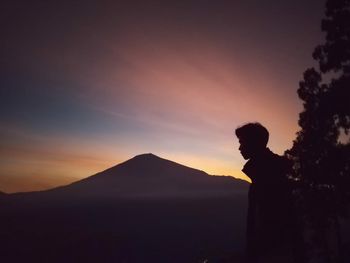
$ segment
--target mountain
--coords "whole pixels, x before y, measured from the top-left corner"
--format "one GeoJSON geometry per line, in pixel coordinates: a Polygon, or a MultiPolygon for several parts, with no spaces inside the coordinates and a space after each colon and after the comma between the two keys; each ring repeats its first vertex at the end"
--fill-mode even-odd
{"type": "Polygon", "coordinates": [[[61,187],[51,190],[51,192],[59,193],[60,192],[66,195],[77,195],[113,197],[132,198],[150,198],[173,197],[215,197],[243,193],[247,191],[248,183],[242,180],[235,179],[227,176],[212,176],[202,171],[198,170],[164,159],[152,154],[142,154],[106,170],[67,186],[61,187]]]}
{"type": "Polygon", "coordinates": [[[3,195],[1,199],[2,214],[0,221],[2,227],[2,238],[0,242],[0,251],[5,262],[126,262],[130,263],[145,262],[202,262],[208,259],[211,262],[222,262],[223,257],[238,262],[244,243],[247,195],[248,183],[231,177],[209,175],[204,172],[149,154],[142,154],[106,170],[71,184],[44,191],[3,195]]]}

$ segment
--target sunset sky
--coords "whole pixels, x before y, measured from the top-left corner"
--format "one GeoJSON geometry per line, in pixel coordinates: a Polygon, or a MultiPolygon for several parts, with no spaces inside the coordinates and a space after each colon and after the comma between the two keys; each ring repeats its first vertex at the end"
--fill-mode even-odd
{"type": "Polygon", "coordinates": [[[151,152],[159,156],[217,175],[229,175],[241,178],[246,178],[240,170],[245,162],[239,153],[234,131],[237,126],[252,121],[259,121],[270,130],[270,149],[280,154],[291,147],[297,128],[298,115],[303,107],[296,92],[304,70],[314,64],[311,54],[315,46],[323,41],[320,25],[325,1],[315,0],[304,1],[256,0],[234,1],[117,1],[111,1],[8,1],[0,9],[1,50],[0,75],[0,191],[11,192],[45,189],[78,180],[110,167],[139,154],[151,152]]]}

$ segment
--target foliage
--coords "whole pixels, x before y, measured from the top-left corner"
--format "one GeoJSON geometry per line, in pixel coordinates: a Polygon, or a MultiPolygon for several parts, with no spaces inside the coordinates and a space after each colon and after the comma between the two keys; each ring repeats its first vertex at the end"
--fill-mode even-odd
{"type": "Polygon", "coordinates": [[[297,210],[299,218],[305,222],[302,227],[305,259],[317,262],[341,262],[343,255],[338,218],[341,213],[346,211],[350,198],[350,84],[350,0],[326,0],[326,17],[322,20],[321,27],[326,39],[325,43],[316,47],[313,53],[313,58],[318,62],[318,68],[309,68],[304,72],[303,79],[299,84],[298,95],[303,102],[304,108],[299,117],[299,125],[302,129],[298,132],[292,148],[285,153],[294,160],[295,178],[300,184],[300,189],[294,192],[298,194],[297,210]]]}
{"type": "Polygon", "coordinates": [[[286,153],[295,160],[296,177],[311,184],[325,184],[335,186],[346,192],[350,189],[343,189],[345,184],[349,185],[350,161],[350,142],[349,138],[350,126],[350,6],[350,0],[328,0],[326,4],[326,18],[322,20],[322,30],[327,34],[325,43],[316,47],[313,53],[313,57],[318,63],[319,69],[311,68],[306,70],[298,90],[299,97],[303,102],[304,110],[300,113],[299,120],[300,130],[292,148],[286,153]]]}

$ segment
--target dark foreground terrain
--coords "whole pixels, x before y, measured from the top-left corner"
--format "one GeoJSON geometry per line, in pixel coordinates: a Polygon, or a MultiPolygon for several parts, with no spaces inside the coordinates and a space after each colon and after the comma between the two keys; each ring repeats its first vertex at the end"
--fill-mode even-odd
{"type": "Polygon", "coordinates": [[[237,198],[190,200],[160,200],[113,202],[99,202],[86,204],[75,202],[62,204],[58,203],[48,205],[44,204],[30,205],[25,203],[13,210],[9,208],[2,211],[1,228],[1,238],[2,262],[201,262],[207,259],[218,261],[241,253],[244,237],[244,223],[246,208],[242,196],[237,198]]]}

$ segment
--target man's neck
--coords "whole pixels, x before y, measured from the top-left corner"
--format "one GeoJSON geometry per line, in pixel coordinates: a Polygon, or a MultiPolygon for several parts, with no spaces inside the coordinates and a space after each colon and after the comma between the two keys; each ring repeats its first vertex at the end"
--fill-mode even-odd
{"type": "Polygon", "coordinates": [[[255,152],[254,156],[253,156],[249,159],[254,161],[255,160],[261,159],[260,158],[270,152],[270,149],[268,147],[264,147],[266,148],[263,148],[255,152]]]}

